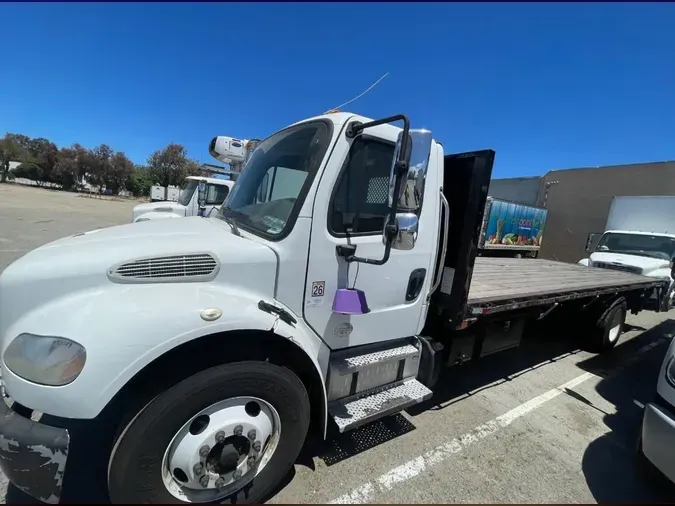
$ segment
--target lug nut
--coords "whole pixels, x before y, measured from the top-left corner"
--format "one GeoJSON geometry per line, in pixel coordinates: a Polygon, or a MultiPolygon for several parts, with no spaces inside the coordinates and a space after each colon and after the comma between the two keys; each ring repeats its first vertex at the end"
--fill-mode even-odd
{"type": "Polygon", "coordinates": [[[199,453],[202,458],[206,458],[208,456],[210,449],[208,445],[207,445],[200,447],[199,453]]]}
{"type": "Polygon", "coordinates": [[[199,481],[201,486],[203,487],[207,487],[209,483],[209,477],[205,475],[201,477],[199,481]]]}
{"type": "Polygon", "coordinates": [[[241,436],[243,432],[243,428],[241,425],[237,425],[234,429],[234,434],[237,436],[241,436]]]}
{"type": "Polygon", "coordinates": [[[221,488],[225,486],[225,479],[221,477],[217,479],[214,484],[216,488],[221,488]]]}
{"type": "Polygon", "coordinates": [[[225,433],[224,431],[220,431],[216,433],[215,438],[217,443],[223,443],[225,439],[225,433]]]}
{"type": "Polygon", "coordinates": [[[261,448],[261,442],[259,441],[255,441],[252,446],[253,448],[256,452],[260,452],[261,448]]]}
{"type": "Polygon", "coordinates": [[[257,434],[255,429],[250,429],[247,435],[247,437],[252,441],[253,441],[257,438],[256,437],[257,434]]]}
{"type": "Polygon", "coordinates": [[[256,459],[254,456],[250,456],[247,461],[247,463],[249,467],[253,467],[255,465],[256,459]]]}
{"type": "Polygon", "coordinates": [[[233,474],[232,478],[235,480],[241,478],[242,474],[243,473],[239,470],[236,470],[233,474]]]}
{"type": "Polygon", "coordinates": [[[203,470],[203,465],[200,463],[198,463],[193,466],[193,470],[194,474],[198,476],[202,474],[204,469],[203,470]]]}

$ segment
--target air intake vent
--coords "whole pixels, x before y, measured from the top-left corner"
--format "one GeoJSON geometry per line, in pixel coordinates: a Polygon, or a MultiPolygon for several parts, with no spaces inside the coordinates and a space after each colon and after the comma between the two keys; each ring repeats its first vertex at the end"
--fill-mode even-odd
{"type": "Polygon", "coordinates": [[[218,272],[219,264],[211,254],[192,254],[140,259],[122,264],[110,270],[108,274],[111,280],[116,282],[139,283],[172,282],[186,282],[207,281],[213,279],[218,272]]]}

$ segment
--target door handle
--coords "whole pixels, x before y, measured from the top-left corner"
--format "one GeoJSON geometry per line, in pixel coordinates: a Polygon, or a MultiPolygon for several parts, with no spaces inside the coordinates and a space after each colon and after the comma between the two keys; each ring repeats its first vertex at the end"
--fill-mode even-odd
{"type": "Polygon", "coordinates": [[[423,286],[426,273],[426,268],[420,268],[412,271],[410,275],[405,298],[406,302],[414,301],[419,295],[421,291],[423,286]]]}

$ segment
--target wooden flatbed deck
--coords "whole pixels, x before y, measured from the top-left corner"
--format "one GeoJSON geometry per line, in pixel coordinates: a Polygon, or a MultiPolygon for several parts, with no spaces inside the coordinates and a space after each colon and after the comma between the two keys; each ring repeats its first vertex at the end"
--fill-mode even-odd
{"type": "Polygon", "coordinates": [[[579,265],[547,260],[506,258],[478,257],[475,264],[467,302],[469,308],[490,308],[489,312],[504,310],[590,296],[596,294],[647,288],[662,285],[662,280],[614,270],[584,267],[579,265]]]}

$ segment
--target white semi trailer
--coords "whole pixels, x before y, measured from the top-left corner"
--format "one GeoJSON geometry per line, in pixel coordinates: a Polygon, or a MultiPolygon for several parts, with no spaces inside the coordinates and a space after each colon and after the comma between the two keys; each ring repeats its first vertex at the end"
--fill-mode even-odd
{"type": "Polygon", "coordinates": [[[478,242],[494,156],[491,150],[451,154],[425,130],[411,130],[406,115],[375,120],[339,111],[300,121],[268,137],[258,146],[217,217],[153,220],[79,234],[42,246],[8,266],[0,276],[0,349],[7,402],[0,403],[0,465],[11,482],[25,492],[46,502],[67,501],[82,489],[104,491],[109,500],[125,503],[260,502],[268,498],[286,476],[310,433],[324,438],[329,430],[347,431],[430,398],[442,367],[461,364],[518,345],[525,328],[538,319],[558,327],[568,325],[597,351],[611,350],[620,336],[627,310],[643,310],[646,294],[664,287],[664,280],[623,272],[531,259],[477,257],[478,242]]]}
{"type": "Polygon", "coordinates": [[[663,305],[662,310],[666,311],[672,307],[675,294],[675,282],[671,274],[675,252],[675,196],[618,196],[613,198],[608,215],[604,232],[589,234],[585,250],[590,253],[590,257],[581,260],[579,264],[593,267],[634,273],[667,281],[669,285],[666,297],[659,297],[655,292],[651,296],[655,304],[659,300],[663,305]]]}

